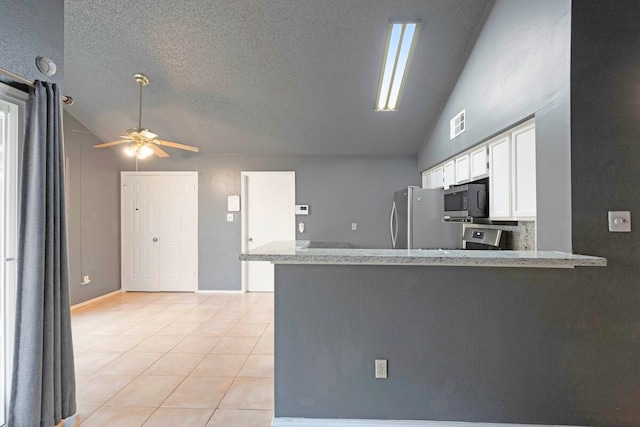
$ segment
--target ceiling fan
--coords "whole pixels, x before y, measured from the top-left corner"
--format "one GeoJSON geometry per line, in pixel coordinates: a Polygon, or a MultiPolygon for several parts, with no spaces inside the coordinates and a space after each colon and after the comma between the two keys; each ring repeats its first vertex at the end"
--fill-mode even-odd
{"type": "Polygon", "coordinates": [[[94,146],[94,148],[104,148],[122,144],[129,143],[130,145],[124,149],[125,153],[132,157],[136,157],[136,159],[144,159],[153,154],[161,158],[167,157],[170,155],[160,147],[162,146],[175,148],[195,152],[199,152],[199,148],[197,147],[174,142],[157,139],[158,135],[151,132],[141,126],[142,104],[142,88],[150,83],[149,78],[143,74],[135,74],[134,78],[140,89],[139,102],[139,116],[138,127],[127,129],[126,135],[121,136],[122,140],[99,144],[94,146]]]}

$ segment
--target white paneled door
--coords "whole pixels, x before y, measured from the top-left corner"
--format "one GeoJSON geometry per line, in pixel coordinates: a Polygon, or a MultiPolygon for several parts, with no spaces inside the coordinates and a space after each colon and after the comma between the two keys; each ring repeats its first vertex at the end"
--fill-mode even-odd
{"type": "Polygon", "coordinates": [[[198,278],[198,172],[123,172],[121,177],[122,187],[122,289],[128,291],[196,291],[198,278]]]}
{"type": "MultiPolygon", "coordinates": [[[[242,172],[242,198],[244,202],[242,230],[242,250],[253,249],[274,241],[292,241],[296,240],[295,227],[295,173],[288,171],[282,172],[242,172]]],[[[269,262],[252,261],[243,263],[243,289],[247,291],[274,292],[274,266],[269,262]]]]}

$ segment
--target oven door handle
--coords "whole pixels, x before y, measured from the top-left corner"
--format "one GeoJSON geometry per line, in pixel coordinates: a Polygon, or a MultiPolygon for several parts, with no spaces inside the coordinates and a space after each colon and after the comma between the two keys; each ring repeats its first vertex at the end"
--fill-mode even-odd
{"type": "Polygon", "coordinates": [[[392,243],[392,248],[394,248],[394,250],[396,245],[397,229],[397,213],[396,204],[394,200],[392,207],[390,219],[390,231],[392,243]],[[395,234],[394,231],[394,218],[396,219],[395,230],[395,234]]]}

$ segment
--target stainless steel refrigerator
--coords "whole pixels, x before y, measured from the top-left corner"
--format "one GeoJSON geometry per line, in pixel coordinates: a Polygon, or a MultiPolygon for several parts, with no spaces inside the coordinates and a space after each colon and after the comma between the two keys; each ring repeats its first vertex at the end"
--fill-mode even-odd
{"type": "Polygon", "coordinates": [[[462,248],[462,225],[458,223],[443,222],[443,191],[439,189],[424,189],[417,187],[409,187],[394,193],[394,199],[391,212],[390,227],[392,247],[398,249],[449,249],[462,248]]]}

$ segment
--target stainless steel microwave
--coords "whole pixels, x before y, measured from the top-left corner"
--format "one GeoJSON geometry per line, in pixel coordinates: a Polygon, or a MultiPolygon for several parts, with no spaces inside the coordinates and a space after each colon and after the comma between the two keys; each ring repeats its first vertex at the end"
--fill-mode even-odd
{"type": "Polygon", "coordinates": [[[454,186],[444,191],[444,215],[446,219],[459,219],[488,218],[488,194],[486,184],[482,183],[469,183],[469,184],[454,186]]]}

